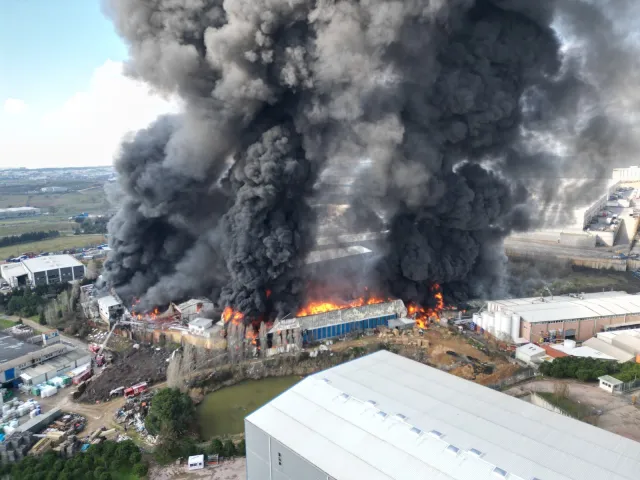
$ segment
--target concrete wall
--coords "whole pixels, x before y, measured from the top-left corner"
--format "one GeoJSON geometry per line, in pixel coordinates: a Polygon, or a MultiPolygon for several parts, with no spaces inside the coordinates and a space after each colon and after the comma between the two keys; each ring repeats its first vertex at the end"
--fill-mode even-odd
{"type": "Polygon", "coordinates": [[[581,234],[577,234],[561,232],[560,235],[560,244],[573,247],[588,248],[595,248],[597,235],[581,234]]]}
{"type": "Polygon", "coordinates": [[[574,418],[573,417],[561,409],[552,404],[545,399],[534,392],[532,392],[529,399],[530,403],[537,406],[561,415],[574,418]]]}

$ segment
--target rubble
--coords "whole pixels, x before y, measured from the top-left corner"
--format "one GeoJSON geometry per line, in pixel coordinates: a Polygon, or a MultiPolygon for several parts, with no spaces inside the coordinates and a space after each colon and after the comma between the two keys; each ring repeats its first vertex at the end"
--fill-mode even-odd
{"type": "Polygon", "coordinates": [[[167,360],[172,353],[164,349],[141,346],[137,349],[132,349],[122,354],[115,354],[110,364],[105,367],[102,373],[86,383],[86,387],[76,398],[81,401],[93,403],[111,400],[111,392],[122,387],[127,387],[142,382],[151,384],[166,380],[167,360]]]}
{"type": "Polygon", "coordinates": [[[14,431],[14,432],[6,436],[0,443],[0,463],[4,464],[4,465],[20,461],[27,453],[33,443],[34,439],[33,435],[29,432],[14,431]]]}
{"type": "Polygon", "coordinates": [[[156,443],[156,437],[149,435],[145,427],[144,421],[149,411],[154,394],[154,392],[147,392],[139,396],[128,398],[124,406],[114,414],[115,420],[119,425],[123,426],[125,433],[130,429],[135,430],[146,442],[152,445],[156,443]]]}

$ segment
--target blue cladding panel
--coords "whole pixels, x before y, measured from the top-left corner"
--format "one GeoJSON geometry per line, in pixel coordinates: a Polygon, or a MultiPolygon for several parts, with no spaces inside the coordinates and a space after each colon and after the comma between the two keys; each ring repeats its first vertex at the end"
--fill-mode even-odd
{"type": "Polygon", "coordinates": [[[15,377],[15,369],[13,368],[9,368],[11,369],[7,369],[4,373],[5,373],[5,381],[13,380],[15,377]]]}
{"type": "Polygon", "coordinates": [[[331,327],[331,336],[334,337],[337,335],[336,328],[336,326],[334,325],[332,326],[331,327]]]}

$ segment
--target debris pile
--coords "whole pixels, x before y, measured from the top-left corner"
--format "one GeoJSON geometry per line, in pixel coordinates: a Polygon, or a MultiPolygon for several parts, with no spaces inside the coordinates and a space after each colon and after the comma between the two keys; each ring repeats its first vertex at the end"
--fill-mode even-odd
{"type": "Polygon", "coordinates": [[[144,438],[147,443],[151,444],[155,444],[156,438],[148,434],[144,422],[150,408],[154,392],[147,392],[140,396],[128,398],[126,404],[114,414],[115,421],[124,427],[125,433],[129,429],[133,429],[144,438]]]}
{"type": "Polygon", "coordinates": [[[137,349],[133,349],[123,354],[115,354],[110,364],[106,366],[101,374],[87,383],[84,391],[77,397],[80,401],[93,403],[111,400],[111,392],[124,385],[134,385],[141,382],[152,384],[166,379],[167,361],[172,353],[164,349],[141,346],[137,349]]]}
{"type": "Polygon", "coordinates": [[[30,448],[33,442],[33,435],[29,432],[25,432],[15,431],[0,440],[0,462],[4,465],[20,461],[26,454],[30,448]]]}

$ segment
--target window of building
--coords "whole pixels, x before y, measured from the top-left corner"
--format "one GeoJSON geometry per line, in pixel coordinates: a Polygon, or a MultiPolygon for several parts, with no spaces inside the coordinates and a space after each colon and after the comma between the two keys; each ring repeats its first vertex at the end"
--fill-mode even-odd
{"type": "Polygon", "coordinates": [[[281,466],[282,466],[282,457],[280,452],[278,452],[278,465],[281,466]]]}

